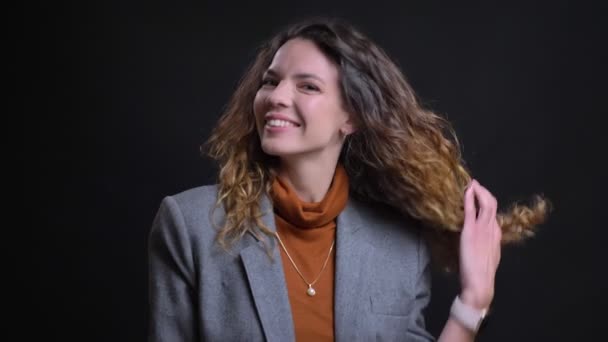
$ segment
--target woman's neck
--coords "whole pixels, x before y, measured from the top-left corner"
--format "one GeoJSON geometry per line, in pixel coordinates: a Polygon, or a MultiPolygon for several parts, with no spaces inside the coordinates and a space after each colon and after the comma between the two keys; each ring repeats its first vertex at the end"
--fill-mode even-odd
{"type": "Polygon", "coordinates": [[[287,182],[293,189],[301,200],[305,202],[320,202],[326,194],[332,182],[335,172],[337,161],[325,163],[317,161],[301,160],[288,162],[283,160],[277,174],[283,180],[287,182]]]}

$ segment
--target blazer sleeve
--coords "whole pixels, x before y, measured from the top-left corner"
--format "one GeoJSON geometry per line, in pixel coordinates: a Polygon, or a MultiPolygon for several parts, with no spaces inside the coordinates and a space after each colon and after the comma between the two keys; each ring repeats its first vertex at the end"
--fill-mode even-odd
{"type": "Polygon", "coordinates": [[[431,295],[431,271],[430,258],[427,246],[424,239],[421,234],[418,234],[418,276],[415,287],[414,307],[412,313],[412,320],[408,329],[407,336],[407,341],[426,342],[431,341],[435,341],[435,338],[425,329],[425,320],[424,316],[425,310],[430,301],[431,295]]]}
{"type": "Polygon", "coordinates": [[[163,199],[152,225],[148,240],[149,284],[149,325],[148,342],[173,341],[194,341],[197,335],[195,302],[196,304],[195,277],[195,270],[190,239],[183,217],[177,202],[169,196],[163,199]]]}

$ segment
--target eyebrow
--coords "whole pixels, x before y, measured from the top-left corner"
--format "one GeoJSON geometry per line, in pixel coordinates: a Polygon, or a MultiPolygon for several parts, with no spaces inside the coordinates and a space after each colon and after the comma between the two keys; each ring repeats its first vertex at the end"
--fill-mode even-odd
{"type": "MultiPolygon", "coordinates": [[[[314,74],[310,73],[298,73],[292,76],[295,77],[293,78],[300,79],[313,78],[324,84],[325,84],[325,81],[319,77],[314,74]]],[[[272,69],[268,69],[265,73],[267,75],[273,76],[274,77],[278,77],[279,73],[272,69]]]]}

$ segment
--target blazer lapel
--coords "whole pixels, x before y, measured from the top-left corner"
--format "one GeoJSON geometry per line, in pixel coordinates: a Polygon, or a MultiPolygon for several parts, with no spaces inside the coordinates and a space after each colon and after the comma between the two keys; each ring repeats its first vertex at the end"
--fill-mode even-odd
{"type": "MultiPolygon", "coordinates": [[[[273,260],[271,261],[262,242],[258,241],[241,250],[240,254],[243,262],[255,304],[267,341],[295,341],[295,336],[290,306],[280,253],[274,239],[269,239],[272,250],[273,260]]],[[[264,214],[262,218],[264,224],[272,230],[276,231],[274,215],[270,201],[265,195],[261,203],[261,209],[264,214]]]]}
{"type": "Polygon", "coordinates": [[[336,247],[334,304],[335,334],[336,341],[351,341],[362,337],[352,336],[353,327],[365,325],[366,300],[367,296],[365,285],[367,283],[364,278],[367,273],[363,271],[369,267],[370,255],[372,246],[365,241],[364,234],[356,234],[365,223],[360,211],[356,207],[355,202],[349,199],[346,207],[337,219],[336,247]]]}

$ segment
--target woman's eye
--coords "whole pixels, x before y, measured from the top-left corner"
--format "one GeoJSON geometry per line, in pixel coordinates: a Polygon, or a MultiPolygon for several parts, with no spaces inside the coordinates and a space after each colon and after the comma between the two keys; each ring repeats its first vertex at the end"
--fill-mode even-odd
{"type": "Polygon", "coordinates": [[[310,84],[306,84],[302,86],[305,90],[310,91],[319,91],[319,88],[317,86],[310,84]]]}
{"type": "Polygon", "coordinates": [[[276,85],[276,82],[272,79],[263,79],[262,82],[262,86],[272,86],[276,85]]]}

